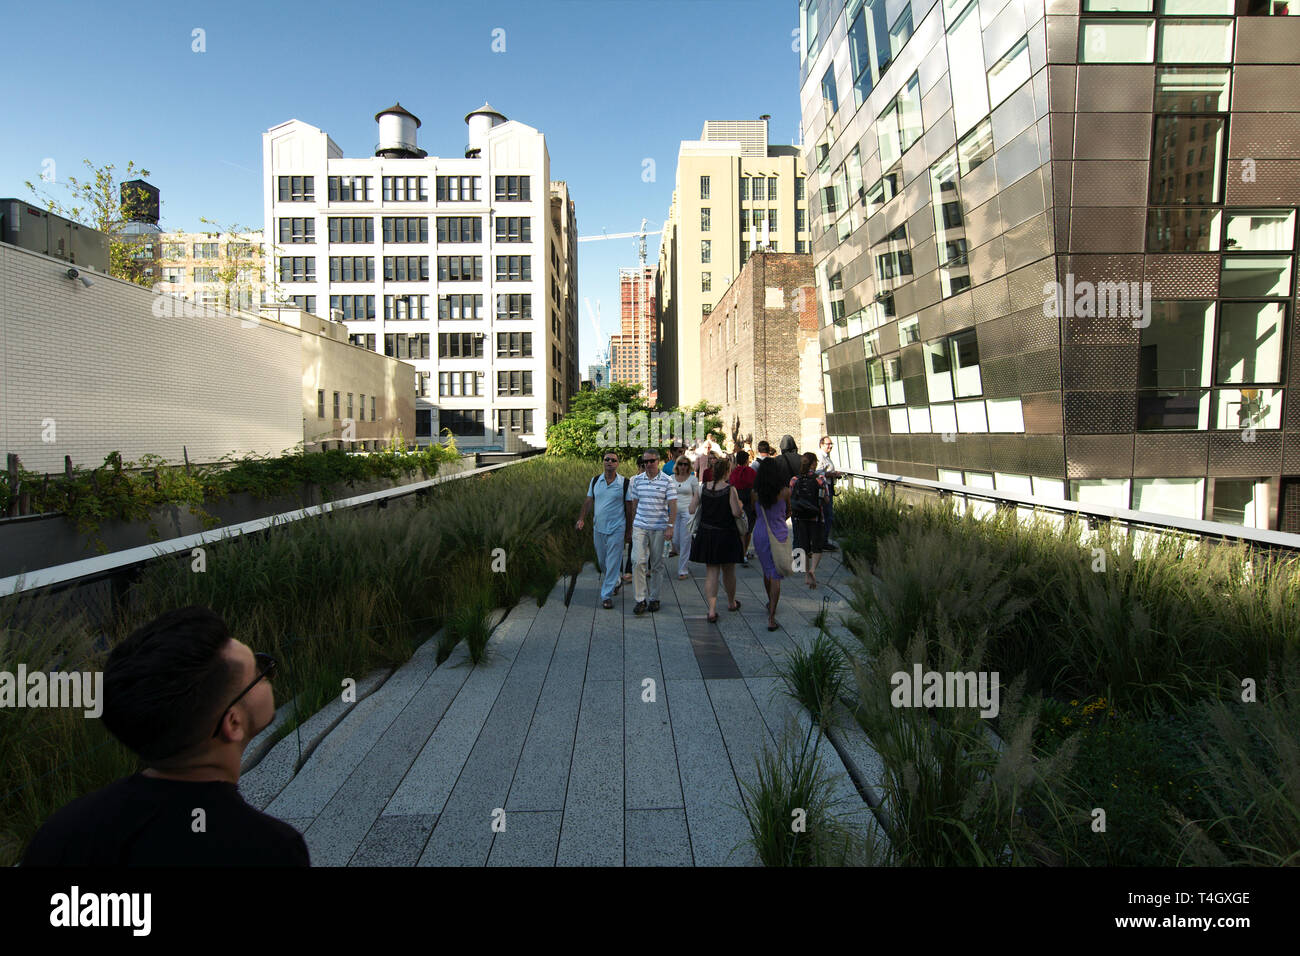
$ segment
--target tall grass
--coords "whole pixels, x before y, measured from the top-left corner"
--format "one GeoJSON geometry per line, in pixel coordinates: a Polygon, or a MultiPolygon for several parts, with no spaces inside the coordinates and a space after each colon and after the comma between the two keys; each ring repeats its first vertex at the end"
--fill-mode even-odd
{"type": "MultiPolygon", "coordinates": [[[[589,478],[599,469],[592,463],[539,458],[490,474],[454,480],[430,489],[427,496],[379,509],[330,513],[206,547],[206,571],[195,572],[189,556],[152,563],[131,591],[127,613],[107,628],[74,611],[71,600],[38,594],[0,598],[0,669],[13,671],[20,661],[30,670],[101,669],[109,647],[165,610],[196,603],[221,612],[234,636],[282,663],[274,689],[279,704],[297,696],[296,720],[305,719],[338,694],[344,677],[359,678],[377,666],[399,664],[450,619],[452,634],[467,639],[472,658],[482,660],[486,639],[484,619],[491,607],[512,606],[525,595],[544,599],[561,575],[575,573],[591,555],[591,538],[573,529],[589,478]]],[[[0,865],[11,864],[45,817],[72,798],[98,788],[136,767],[134,759],[97,724],[76,712],[44,709],[7,711],[0,723],[0,865]]]]}

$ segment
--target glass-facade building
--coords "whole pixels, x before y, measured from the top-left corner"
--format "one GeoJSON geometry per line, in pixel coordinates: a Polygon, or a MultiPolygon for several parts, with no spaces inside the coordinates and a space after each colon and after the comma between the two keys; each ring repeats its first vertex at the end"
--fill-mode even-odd
{"type": "Polygon", "coordinates": [[[1259,0],[804,0],[799,4],[802,120],[809,181],[827,423],[844,467],[1300,532],[1300,346],[1295,338],[1297,211],[1300,200],[1300,15],[1300,3],[1259,0]]]}

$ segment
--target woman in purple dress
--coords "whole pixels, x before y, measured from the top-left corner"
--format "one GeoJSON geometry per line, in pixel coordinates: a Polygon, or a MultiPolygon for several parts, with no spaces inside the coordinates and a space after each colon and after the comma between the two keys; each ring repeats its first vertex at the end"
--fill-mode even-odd
{"type": "Polygon", "coordinates": [[[778,459],[768,458],[760,462],[755,487],[757,519],[753,534],[753,547],[763,570],[765,590],[768,596],[768,631],[776,630],[778,626],[775,616],[780,594],[782,575],[778,572],[772,553],[771,540],[787,543],[790,532],[786,524],[789,497],[791,493],[778,459]]]}

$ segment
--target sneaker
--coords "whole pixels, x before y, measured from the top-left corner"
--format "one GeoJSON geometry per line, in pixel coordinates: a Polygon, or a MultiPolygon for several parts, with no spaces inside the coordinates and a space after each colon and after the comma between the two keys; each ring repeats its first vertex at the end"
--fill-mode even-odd
{"type": "Polygon", "coordinates": [[[649,611],[652,613],[658,612],[660,609],[660,601],[657,600],[649,602],[649,611]]]}
{"type": "Polygon", "coordinates": [[[602,607],[605,609],[613,609],[613,601],[610,599],[605,599],[602,603],[602,607]]]}
{"type": "Polygon", "coordinates": [[[645,601],[639,601],[634,607],[634,614],[641,615],[645,613],[647,605],[645,601]]]}

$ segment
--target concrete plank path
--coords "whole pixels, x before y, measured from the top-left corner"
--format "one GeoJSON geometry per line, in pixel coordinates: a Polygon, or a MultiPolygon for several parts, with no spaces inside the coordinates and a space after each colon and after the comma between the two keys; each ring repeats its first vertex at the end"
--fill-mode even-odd
{"type": "MultiPolygon", "coordinates": [[[[674,561],[666,561],[660,612],[634,615],[631,583],[616,596],[614,610],[601,609],[597,576],[589,565],[580,574],[566,607],[569,579],[560,580],[541,607],[530,597],[511,610],[492,635],[487,659],[475,666],[461,645],[443,665],[435,666],[432,640],[345,714],[287,782],[247,788],[265,793],[269,811],[304,831],[315,865],[390,866],[721,866],[757,864],[744,807],[759,755],[786,735],[808,727],[806,714],[786,695],[777,671],[791,652],[809,645],[818,632],[812,621],[825,604],[835,631],[847,607],[848,575],[834,553],[824,556],[818,590],[805,588],[801,574],[786,582],[778,612],[779,630],[768,632],[759,565],[737,568],[739,612],[728,612],[725,592],[718,595],[719,622],[707,624],[703,566],[692,565],[689,579],[677,580],[674,561]]],[[[874,822],[834,748],[824,741],[821,751],[838,793],[864,828],[874,822]]],[[[878,776],[870,745],[860,734],[849,734],[854,769],[878,776]]],[[[249,784],[261,784],[254,769],[249,784]]]]}

